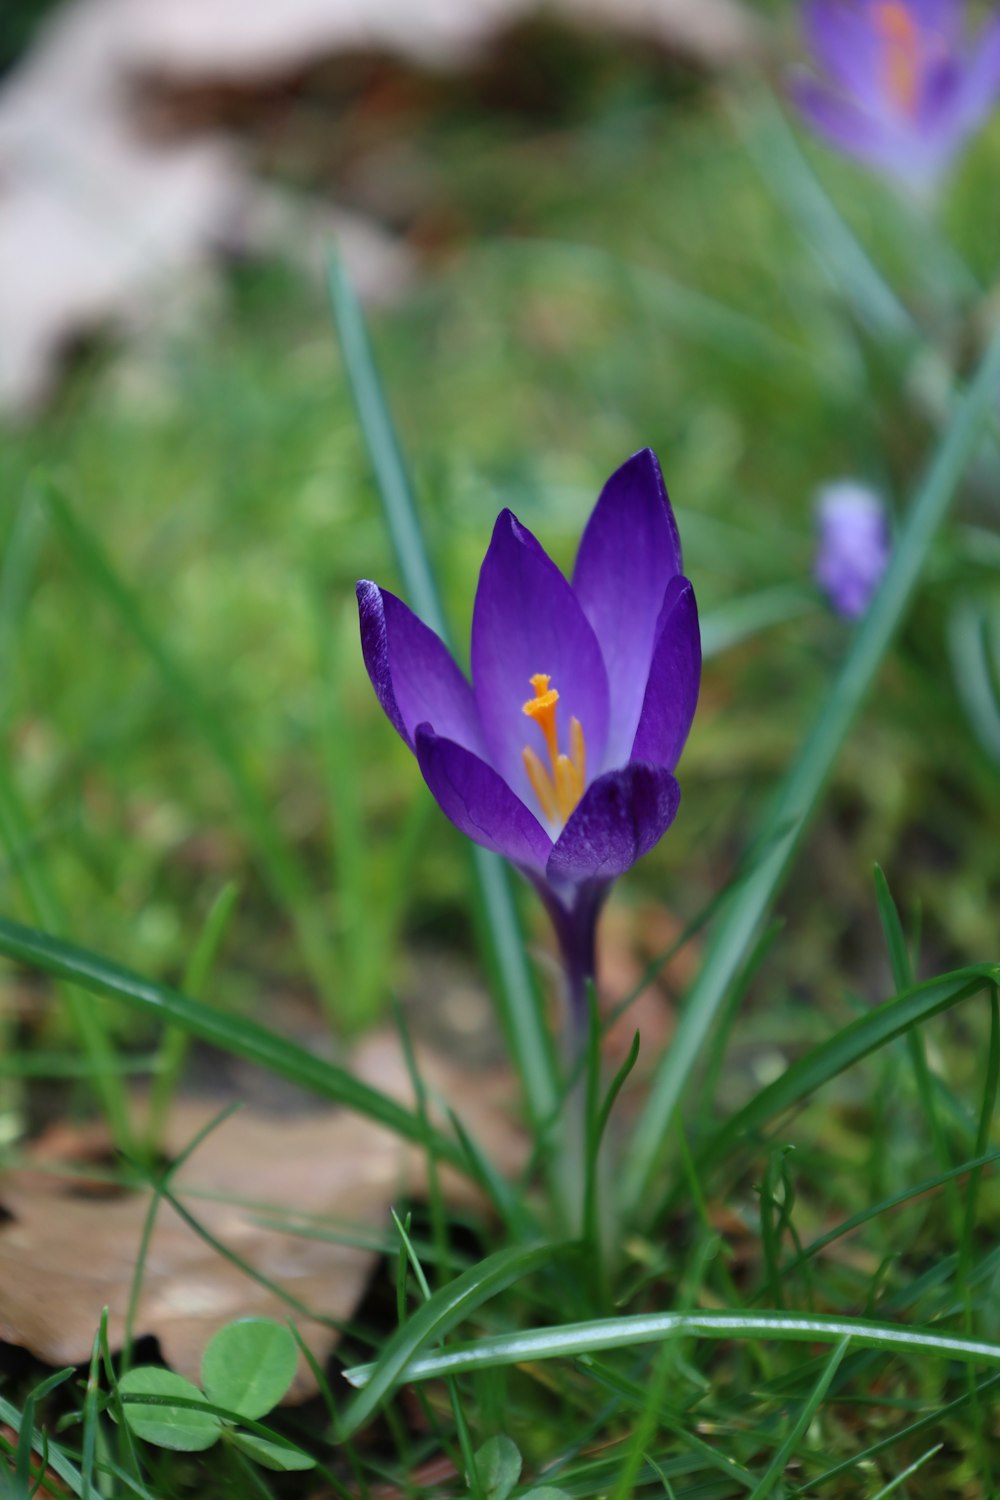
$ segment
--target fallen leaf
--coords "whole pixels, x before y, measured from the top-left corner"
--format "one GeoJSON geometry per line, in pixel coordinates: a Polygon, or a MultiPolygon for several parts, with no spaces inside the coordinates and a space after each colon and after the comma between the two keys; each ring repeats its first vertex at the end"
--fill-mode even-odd
{"type": "MultiPolygon", "coordinates": [[[[246,1107],[214,1129],[175,1174],[170,1190],[211,1236],[272,1284],[263,1285],[204,1240],[168,1202],[160,1202],[145,1265],[132,1335],[155,1335],[168,1365],[196,1380],[203,1348],[217,1328],[242,1315],[292,1316],[320,1364],[338,1341],[337,1325],[352,1317],[379,1256],[379,1249],[350,1242],[352,1235],[376,1243],[389,1227],[389,1205],[423,1192],[427,1168],[420,1152],[381,1127],[347,1111],[316,1111],[291,1118],[246,1107]],[[307,1215],[310,1228],[323,1227],[344,1238],[321,1239],[293,1232],[307,1215]],[[294,1312],[282,1292],[307,1311],[294,1312]]],[[[114,1347],[122,1342],[140,1240],[150,1199],[148,1190],[98,1195],[88,1183],[53,1168],[54,1159],[91,1160],[109,1145],[103,1132],[89,1128],[78,1141],[60,1127],[35,1144],[29,1164],[0,1177],[0,1205],[9,1217],[0,1222],[0,1336],[56,1366],[86,1361],[103,1306],[109,1308],[109,1338],[114,1347]]],[[[502,1167],[512,1170],[526,1158],[526,1144],[502,1105],[512,1086],[504,1074],[478,1075],[422,1053],[418,1064],[431,1100],[440,1093],[502,1167]]],[[[357,1069],[395,1097],[411,1101],[413,1089],[396,1039],[376,1036],[361,1049],[357,1069]]],[[[221,1110],[217,1101],[179,1102],[172,1113],[164,1149],[175,1158],[221,1110]]],[[[444,1173],[443,1190],[467,1201],[473,1190],[457,1173],[444,1173]]],[[[303,1360],[290,1399],[311,1395],[315,1385],[303,1360]]]]}

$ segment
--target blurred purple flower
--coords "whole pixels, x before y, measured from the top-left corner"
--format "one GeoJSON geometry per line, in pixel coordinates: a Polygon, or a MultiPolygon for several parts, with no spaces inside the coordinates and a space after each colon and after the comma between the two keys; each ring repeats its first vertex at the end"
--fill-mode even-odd
{"type": "Polygon", "coordinates": [[[609,478],[584,531],[571,584],[509,509],[500,513],[481,569],[473,614],[470,685],[440,639],[391,593],[368,581],[358,583],[362,649],[373,687],[390,721],[416,756],[424,779],[445,815],[473,841],[506,857],[536,886],[549,910],[560,941],[577,1019],[581,1014],[586,980],[593,975],[595,922],[610,884],[658,841],[676,815],[680,792],[673,775],[694,715],[700,681],[700,638],[693,586],[681,575],[681,550],[676,525],[656,456],[648,449],[635,454],[609,478]]]}
{"type": "Polygon", "coordinates": [[[844,479],[822,487],[817,498],[819,540],[814,575],[838,614],[856,620],[865,613],[887,567],[891,552],[891,542],[886,509],[880,497],[862,482],[844,479]]]}
{"type": "Polygon", "coordinates": [[[807,0],[803,13],[807,43],[826,80],[801,73],[792,84],[794,100],[812,127],[836,147],[920,191],[932,187],[967,139],[989,115],[1000,92],[1000,14],[994,14],[971,43],[966,37],[964,0],[807,0]]]}

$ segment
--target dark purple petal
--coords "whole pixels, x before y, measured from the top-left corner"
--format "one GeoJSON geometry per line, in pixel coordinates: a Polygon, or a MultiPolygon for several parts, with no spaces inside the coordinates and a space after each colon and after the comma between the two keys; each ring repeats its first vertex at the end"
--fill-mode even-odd
{"type": "Polygon", "coordinates": [[[656,455],[648,447],[634,455],[608,479],[584,531],[573,577],[573,588],[598,640],[608,674],[610,705],[608,741],[603,761],[591,760],[594,770],[625,765],[640,715],[658,619],[668,581],[681,571],[681,547],[676,525],[656,455]]]}
{"type": "Polygon", "coordinates": [[[691,726],[698,698],[701,668],[700,632],[694,590],[688,580],[678,576],[669,584],[657,628],[657,637],[644,700],[630,759],[651,763],[672,772],[679,760],[691,726]]]}
{"type": "Polygon", "coordinates": [[[531,676],[546,673],[559,694],[558,713],[562,748],[567,749],[570,717],[578,718],[584,730],[589,765],[601,765],[608,729],[608,683],[600,648],[571,587],[535,539],[508,510],[498,517],[480,575],[473,616],[471,652],[474,688],[490,760],[507,783],[530,806],[536,805],[522,762],[522,748],[529,744],[545,757],[540,729],[523,714],[523,704],[532,697],[531,676]]]}
{"type": "Polygon", "coordinates": [[[427,724],[421,724],[416,731],[416,756],[426,783],[445,815],[470,839],[536,874],[543,871],[553,843],[535,817],[494,770],[477,756],[451,740],[439,738],[427,724]]]}
{"type": "Polygon", "coordinates": [[[591,784],[560,835],[548,860],[546,875],[552,884],[612,880],[625,872],[658,841],[674,819],[681,795],[675,779],[669,772],[653,765],[634,763],[622,769],[606,773],[591,784]]]}
{"type": "Polygon", "coordinates": [[[360,581],[357,586],[363,655],[374,689],[387,716],[412,750],[417,726],[428,721],[437,733],[480,754],[484,747],[473,691],[442,642],[398,597],[368,581],[360,581]]]}

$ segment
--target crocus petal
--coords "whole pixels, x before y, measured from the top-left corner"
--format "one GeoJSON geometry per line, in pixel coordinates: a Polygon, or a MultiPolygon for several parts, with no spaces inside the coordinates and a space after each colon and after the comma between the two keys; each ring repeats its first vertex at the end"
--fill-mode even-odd
{"type": "Polygon", "coordinates": [[[417,726],[428,721],[438,734],[480,754],[484,746],[473,691],[439,637],[393,594],[368,581],[360,581],[357,586],[363,655],[374,689],[387,716],[412,750],[417,726]]]}
{"type": "Polygon", "coordinates": [[[557,840],[549,858],[546,876],[554,884],[612,880],[625,872],[657,842],[675,818],[681,795],[674,776],[660,767],[636,763],[605,774],[591,784],[557,840]]]}
{"type": "MultiPolygon", "coordinates": [[[[937,41],[948,47],[956,47],[962,38],[965,6],[958,0],[905,0],[905,8],[910,12],[927,41],[937,41]]],[[[869,5],[884,4],[886,0],[869,0],[869,5]]]]}
{"type": "Polygon", "coordinates": [[[859,104],[877,109],[881,107],[884,76],[884,44],[870,16],[861,8],[844,0],[809,0],[803,9],[803,26],[806,43],[816,61],[833,82],[855,97],[859,104]]]}
{"type": "Polygon", "coordinates": [[[657,637],[640,717],[630,759],[645,762],[672,771],[679,760],[691,726],[698,698],[701,668],[701,644],[696,602],[692,586],[688,580],[679,577],[670,581],[657,628],[657,637]]]}
{"type": "Polygon", "coordinates": [[[868,114],[846,99],[828,89],[814,78],[800,73],[791,79],[790,92],[799,111],[813,128],[831,144],[881,170],[917,185],[924,183],[934,176],[940,164],[940,151],[928,149],[920,139],[894,128],[868,114]]]}
{"type": "Polygon", "coordinates": [[[595,769],[612,768],[626,764],[640,714],[659,615],[668,581],[681,571],[681,545],[657,456],[648,448],[633,455],[607,481],[588,522],[581,541],[573,577],[573,589],[597,637],[607,670],[610,696],[609,733],[603,761],[590,760],[595,769]]]}
{"type": "Polygon", "coordinates": [[[601,765],[608,729],[608,682],[600,647],[569,584],[530,532],[506,509],[498,518],[482,568],[474,608],[471,652],[474,687],[489,758],[509,786],[531,806],[535,804],[523,763],[522,749],[529,744],[544,756],[541,732],[523,713],[523,705],[532,695],[530,677],[539,673],[550,675],[552,687],[559,692],[558,719],[565,749],[571,716],[579,719],[586,739],[588,764],[601,765]]]}
{"type": "Polygon", "coordinates": [[[445,815],[470,839],[535,874],[543,872],[552,847],[551,840],[534,816],[496,772],[479,757],[455,742],[436,735],[430,725],[422,724],[416,730],[415,742],[417,759],[426,783],[445,815]]]}

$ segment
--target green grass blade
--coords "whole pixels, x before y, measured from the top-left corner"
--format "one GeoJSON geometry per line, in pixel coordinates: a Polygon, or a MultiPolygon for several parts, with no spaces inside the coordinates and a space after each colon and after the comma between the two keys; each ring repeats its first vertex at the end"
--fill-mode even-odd
{"type": "MultiPolygon", "coordinates": [[[[31,1439],[32,1449],[41,1456],[44,1452],[49,1467],[67,1486],[74,1495],[91,1500],[98,1500],[98,1493],[89,1487],[85,1488],[82,1474],[57,1445],[49,1439],[46,1445],[41,1432],[36,1432],[31,1439]]],[[[23,1418],[21,1412],[0,1395],[0,1420],[16,1434],[20,1433],[23,1418]]]]}
{"type": "MultiPolygon", "coordinates": [[[[114,1044],[99,1009],[89,1004],[69,984],[59,984],[58,992],[76,1032],[88,1064],[90,1082],[102,1107],[114,1142],[126,1152],[132,1149],[132,1133],[125,1088],[114,1044]]],[[[67,925],[64,911],[55,887],[49,881],[41,858],[33,853],[22,858],[21,854],[28,846],[28,828],[5,756],[0,751],[0,838],[12,867],[17,871],[26,907],[35,923],[54,931],[64,931],[67,925]]]]}
{"type": "MultiPolygon", "coordinates": [[[[183,978],[183,992],[194,998],[200,998],[205,988],[235,911],[240,892],[237,882],[231,881],[223,886],[210,907],[194,947],[183,978]]],[[[178,1085],[190,1042],[190,1034],[177,1028],[169,1028],[164,1036],[152,1085],[147,1133],[150,1156],[154,1155],[160,1142],[170,1104],[178,1085]]]]}
{"type": "Polygon", "coordinates": [[[637,1124],[623,1178],[623,1198],[626,1206],[642,1202],[675,1111],[731,983],[786,874],[843,743],[882,662],[913,593],[936,532],[963,473],[995,411],[1000,377],[1000,332],[994,336],[923,479],[902,528],[888,570],[799,755],[774,801],[760,842],[768,848],[750,879],[741,886],[724,912],[701,971],[689,994],[677,1033],[658,1070],[644,1111],[637,1124]],[[774,829],[787,828],[783,836],[772,840],[774,829]]]}
{"type": "Polygon", "coordinates": [[[410,1369],[420,1350],[430,1341],[441,1338],[473,1310],[518,1280],[546,1264],[551,1265],[557,1253],[556,1247],[547,1244],[517,1247],[497,1252],[455,1279],[432,1296],[388,1341],[377,1363],[365,1367],[365,1379],[351,1382],[365,1387],[362,1394],[354,1398],[342,1417],[339,1436],[348,1437],[364,1423],[404,1372],[410,1369]]]}
{"type": "MultiPolygon", "coordinates": [[[[868,1464],[876,1457],[897,1444],[904,1444],[930,1427],[938,1431],[947,1430],[949,1419],[970,1404],[974,1394],[967,1392],[945,1406],[937,1407],[911,1424],[894,1430],[887,1436],[860,1452],[852,1454],[812,1480],[808,1487],[795,1492],[803,1497],[812,1496],[819,1487],[852,1470],[868,1464]]],[[[993,1374],[978,1384],[974,1393],[977,1398],[996,1391],[1000,1383],[1000,1374],[993,1374]]]]}
{"type": "Polygon", "coordinates": [[[1000,612],[977,600],[964,598],[956,605],[950,620],[948,638],[954,683],[972,729],[984,751],[995,764],[1000,764],[1000,699],[995,666],[990,653],[990,625],[1000,619],[1000,612]]]}
{"type": "Polygon", "coordinates": [[[33,490],[28,488],[23,495],[6,536],[0,568],[0,718],[6,719],[21,624],[28,605],[40,551],[44,525],[44,515],[33,490]]]}
{"type": "Polygon", "coordinates": [[[779,1078],[755,1095],[746,1106],[730,1118],[704,1148],[697,1159],[701,1172],[725,1157],[743,1137],[750,1135],[866,1056],[927,1019],[976,994],[1000,978],[1000,967],[983,965],[957,971],[952,974],[927,981],[869,1011],[796,1060],[779,1078]]]}
{"type": "MultiPolygon", "coordinates": [[[[874,873],[877,903],[893,979],[898,994],[909,990],[913,983],[912,965],[899,913],[883,870],[876,864],[874,873]]],[[[937,1106],[933,1077],[919,1030],[915,1026],[907,1029],[906,1042],[921,1110],[928,1123],[940,1167],[946,1173],[951,1164],[947,1141],[937,1106]]],[[[953,1182],[949,1181],[946,1190],[953,1233],[957,1232],[959,1221],[959,1205],[953,1182]]]]}
{"type": "Polygon", "coordinates": [[[808,1428],[816,1412],[822,1403],[830,1386],[849,1347],[850,1339],[846,1335],[834,1349],[808,1399],[803,1405],[789,1433],[775,1454],[765,1473],[747,1500],[768,1500],[776,1483],[784,1473],[799,1441],[808,1428]]]}
{"type": "Polygon", "coordinates": [[[718,655],[752,638],[765,629],[816,613],[818,596],[813,592],[798,585],[778,585],[719,605],[702,616],[700,623],[703,660],[718,655]]]}
{"type": "Polygon", "coordinates": [[[796,381],[811,373],[809,352],[774,332],[769,325],[691,285],[601,246],[534,236],[530,238],[503,238],[471,252],[476,261],[493,263],[522,289],[536,290],[582,272],[627,303],[629,313],[671,335],[715,351],[718,355],[752,366],[756,376],[779,374],[796,381]]]}
{"type": "MultiPolygon", "coordinates": [[[[867,1319],[816,1315],[802,1316],[773,1311],[749,1312],[707,1311],[687,1313],[641,1314],[480,1338],[476,1343],[417,1358],[396,1368],[393,1378],[409,1382],[552,1358],[573,1358],[611,1349],[630,1348],[671,1338],[707,1338],[836,1344],[848,1337],[854,1347],[1000,1367],[1000,1344],[939,1333],[929,1328],[890,1324],[867,1319]]],[[[355,1386],[366,1387],[382,1364],[358,1366],[343,1372],[355,1386]]]]}
{"type": "MultiPolygon", "coordinates": [[[[329,290],[335,325],[364,440],[373,468],[387,525],[411,607],[447,644],[448,632],[421,529],[413,491],[378,374],[360,305],[342,264],[334,258],[329,270],[329,290]]],[[[499,982],[502,1026],[523,1086],[528,1112],[535,1123],[549,1118],[558,1108],[559,1094],[554,1054],[527,962],[508,873],[498,857],[473,845],[473,860],[499,982]]]]}
{"type": "Polygon", "coordinates": [[[927,1462],[938,1454],[944,1446],[944,1442],[939,1442],[928,1450],[897,1475],[873,1496],[871,1500],[882,1500],[899,1489],[927,1462]]]}
{"type": "Polygon", "coordinates": [[[93,533],[53,486],[46,486],[44,494],[49,514],[81,570],[153,664],[167,688],[180,703],[190,724],[197,729],[228,781],[245,828],[258,856],[262,873],[277,904],[284,910],[296,933],[302,957],[335,1019],[337,980],[328,933],[315,914],[315,896],[306,873],[275,822],[271,809],[249,774],[239,742],[156,628],[150,623],[135,592],[121,578],[93,533]]]}
{"type": "Polygon", "coordinates": [[[763,179],[785,203],[811,245],[834,286],[845,295],[861,319],[876,334],[896,340],[912,338],[916,331],[910,314],[878,270],[820,184],[801,151],[784,116],[771,95],[762,90],[753,90],[751,96],[736,106],[748,152],[763,179]]]}
{"type": "Polygon", "coordinates": [[[893,1194],[866,1208],[855,1213],[812,1241],[783,1266],[783,1274],[786,1278],[832,1243],[883,1214],[935,1192],[949,1182],[992,1165],[1000,1159],[1000,1148],[965,1161],[946,1172],[939,1173],[893,1194]]]}
{"type": "MultiPolygon", "coordinates": [[[[212,1045],[257,1064],[309,1090],[382,1123],[404,1138],[426,1146],[429,1131],[413,1113],[336,1065],[318,1057],[253,1021],[227,1015],[164,986],[137,976],[109,960],[35,930],[0,917],[0,954],[76,985],[91,993],[109,996],[166,1024],[174,1025],[212,1045]]],[[[466,1171],[465,1155],[453,1140],[434,1132],[434,1150],[451,1165],[466,1171]]]]}

